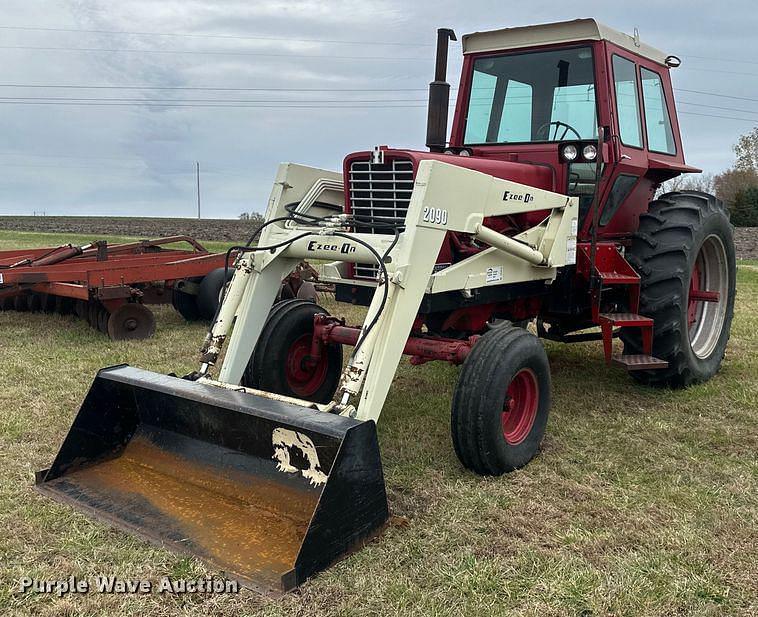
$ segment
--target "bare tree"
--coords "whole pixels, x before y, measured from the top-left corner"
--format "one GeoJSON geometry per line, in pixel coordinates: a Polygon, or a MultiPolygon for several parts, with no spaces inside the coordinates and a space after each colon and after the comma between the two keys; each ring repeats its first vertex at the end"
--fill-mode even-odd
{"type": "Polygon", "coordinates": [[[714,184],[715,178],[713,173],[702,173],[700,174],[693,174],[681,175],[666,181],[659,186],[656,196],[671,192],[682,191],[699,191],[712,194],[716,188],[714,184]]]}
{"type": "Polygon", "coordinates": [[[743,171],[751,171],[758,172],[758,127],[754,127],[752,131],[741,136],[734,148],[736,158],[735,169],[743,171]]]}
{"type": "Polygon", "coordinates": [[[717,197],[729,205],[733,205],[738,194],[758,185],[758,171],[751,169],[735,169],[725,171],[714,178],[715,193],[717,197]]]}
{"type": "Polygon", "coordinates": [[[699,191],[712,194],[715,189],[714,181],[715,177],[713,173],[708,173],[704,173],[688,176],[685,180],[681,189],[679,190],[688,190],[699,191]]]}
{"type": "Polygon", "coordinates": [[[679,191],[684,180],[684,175],[679,175],[664,182],[659,186],[656,192],[656,197],[666,193],[674,192],[679,191]]]}

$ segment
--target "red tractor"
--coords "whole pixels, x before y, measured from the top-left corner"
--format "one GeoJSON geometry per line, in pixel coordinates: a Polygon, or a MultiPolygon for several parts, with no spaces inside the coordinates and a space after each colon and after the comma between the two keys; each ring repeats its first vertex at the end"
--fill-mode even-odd
{"type": "Polygon", "coordinates": [[[550,366],[539,339],[522,325],[534,319],[540,337],[566,342],[602,339],[607,362],[622,364],[642,383],[680,388],[713,377],[723,360],[733,313],[736,255],[727,212],[714,196],[695,192],[655,193],[663,181],[694,169],[684,162],[669,73],[680,61],[590,20],[474,33],[463,38],[464,60],[451,137],[446,143],[449,87],[445,80],[449,29],[438,31],[436,79],[430,86],[427,152],[380,147],[346,156],[343,174],[287,163],[279,167],[258,241],[235,247],[233,273],[202,349],[199,370],[182,379],[124,366],[103,369],[96,378],[54,463],[37,475],[37,489],[179,550],[190,550],[236,576],[267,588],[290,589],[379,531],[389,516],[375,427],[402,353],[416,364],[436,359],[463,365],[452,399],[451,432],[456,453],[467,469],[494,476],[526,465],[538,453],[550,407],[550,366]],[[295,297],[277,302],[282,280],[304,257],[327,261],[319,280],[335,284],[337,300],[368,305],[363,326],[350,326],[313,302],[295,297]],[[624,353],[614,356],[612,340],[617,333],[624,342],[624,353]],[[353,348],[343,364],[343,346],[353,348]]]}
{"type": "MultiPolygon", "coordinates": [[[[710,379],[719,369],[725,352],[733,314],[735,286],[735,254],[732,229],[724,205],[712,195],[691,190],[654,196],[663,182],[682,174],[702,171],[685,163],[669,70],[680,65],[680,60],[587,18],[575,21],[474,33],[462,37],[464,58],[449,143],[447,125],[450,86],[446,83],[447,41],[456,37],[451,29],[439,29],[435,81],[430,84],[427,146],[431,152],[383,148],[383,165],[371,164],[372,152],[353,153],[344,159],[345,211],[400,223],[404,220],[419,162],[434,159],[515,182],[579,198],[579,217],[576,238],[576,264],[563,267],[550,286],[537,281],[480,290],[468,297],[427,294],[414,328],[442,337],[463,339],[488,332],[505,320],[517,323],[535,319],[539,337],[564,342],[602,339],[607,363],[621,364],[641,383],[679,388],[710,379]],[[612,355],[612,339],[617,334],[624,343],[623,355],[612,355]],[[597,325],[601,332],[582,332],[597,325]]],[[[488,246],[469,235],[450,232],[438,257],[435,272],[483,250],[488,246]]],[[[519,374],[508,402],[512,426],[518,413],[530,415],[535,397],[548,386],[519,374]]],[[[548,213],[541,211],[486,220],[491,228],[512,237],[540,222],[548,213]]],[[[489,474],[511,468],[501,461],[485,461],[467,451],[453,425],[453,439],[464,465],[489,474]]],[[[337,299],[367,304],[371,296],[366,287],[337,282],[337,299]]],[[[486,362],[475,370],[485,382],[502,382],[504,370],[486,362]]],[[[376,266],[356,264],[351,274],[356,282],[376,278],[376,266]]],[[[382,234],[382,230],[367,223],[356,230],[382,234]]]]}

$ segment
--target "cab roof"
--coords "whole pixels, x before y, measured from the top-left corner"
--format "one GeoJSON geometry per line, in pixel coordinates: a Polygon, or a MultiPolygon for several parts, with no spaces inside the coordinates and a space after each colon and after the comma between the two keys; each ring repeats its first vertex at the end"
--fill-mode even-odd
{"type": "Polygon", "coordinates": [[[515,49],[527,47],[558,44],[576,41],[597,40],[606,40],[627,50],[665,66],[666,53],[640,42],[638,38],[621,32],[599,23],[593,18],[568,21],[471,33],[462,37],[463,54],[515,49]]]}

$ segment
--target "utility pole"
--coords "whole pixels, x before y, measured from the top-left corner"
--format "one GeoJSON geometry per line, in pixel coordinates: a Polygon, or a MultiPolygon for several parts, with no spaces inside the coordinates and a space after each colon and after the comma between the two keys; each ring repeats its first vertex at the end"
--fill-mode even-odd
{"type": "Polygon", "coordinates": [[[199,162],[196,161],[196,176],[197,198],[197,218],[200,219],[201,217],[201,209],[200,186],[200,173],[199,162]]]}

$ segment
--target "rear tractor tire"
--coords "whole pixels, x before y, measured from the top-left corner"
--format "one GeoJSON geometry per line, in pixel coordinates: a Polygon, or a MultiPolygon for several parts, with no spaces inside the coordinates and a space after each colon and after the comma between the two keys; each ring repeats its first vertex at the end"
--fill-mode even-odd
{"type": "MultiPolygon", "coordinates": [[[[197,296],[193,294],[187,293],[182,290],[180,285],[176,285],[172,291],[172,304],[175,310],[187,321],[196,321],[202,318],[197,302],[197,296]]],[[[194,277],[187,280],[191,283],[199,284],[203,277],[194,277]]]]}
{"type": "Polygon", "coordinates": [[[206,275],[199,284],[199,290],[196,300],[198,309],[202,319],[210,321],[214,318],[219,306],[222,288],[231,279],[234,272],[233,268],[228,269],[226,277],[224,268],[217,268],[206,275]]]}
{"type": "Polygon", "coordinates": [[[536,336],[519,327],[505,324],[486,333],[474,346],[463,365],[453,396],[451,426],[451,435],[456,454],[465,467],[480,475],[498,475],[515,470],[529,463],[537,454],[545,432],[550,405],[551,387],[549,363],[544,348],[536,336]]]}
{"type": "Polygon", "coordinates": [[[342,347],[338,343],[325,346],[319,362],[310,362],[311,345],[314,329],[314,316],[318,314],[329,314],[326,310],[310,301],[298,299],[280,301],[273,306],[242,379],[242,385],[319,403],[328,403],[337,389],[342,369],[342,347]]]}
{"type": "MultiPolygon", "coordinates": [[[[653,355],[668,362],[667,369],[631,372],[634,378],[646,384],[681,388],[710,379],[720,368],[729,337],[734,308],[736,269],[733,230],[723,203],[710,195],[695,191],[669,193],[652,202],[648,212],[640,217],[640,225],[625,256],[641,277],[640,314],[654,318],[653,355]],[[703,301],[708,292],[718,292],[718,301],[703,301]]],[[[639,333],[621,331],[625,354],[642,354],[642,347],[639,333]]]]}

